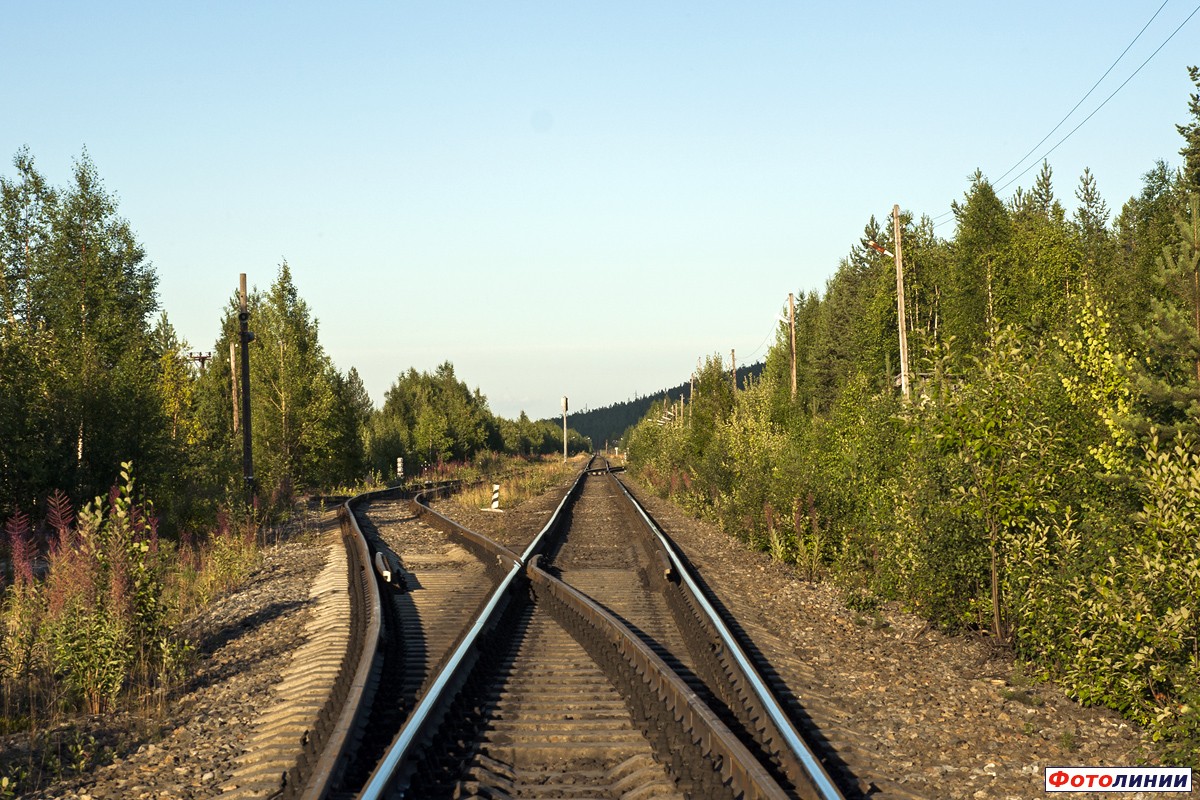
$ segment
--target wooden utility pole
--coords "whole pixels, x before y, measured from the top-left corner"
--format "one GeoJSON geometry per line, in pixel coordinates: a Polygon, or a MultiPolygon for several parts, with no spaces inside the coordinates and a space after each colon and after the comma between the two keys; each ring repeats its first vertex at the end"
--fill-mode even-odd
{"type": "MultiPolygon", "coordinates": [[[[1193,282],[1194,324],[1198,335],[1200,335],[1200,208],[1197,207],[1196,197],[1194,194],[1188,208],[1191,218],[1191,241],[1185,241],[1191,250],[1191,258],[1193,282]]],[[[1200,358],[1197,358],[1196,363],[1197,380],[1200,381],[1200,358]]]]}
{"type": "Polygon", "coordinates": [[[563,460],[565,464],[568,460],[567,447],[567,423],[568,401],[567,396],[562,396],[562,403],[563,429],[563,460]]]}
{"type": "Polygon", "coordinates": [[[736,372],[736,365],[735,350],[731,348],[731,370],[733,383],[733,387],[735,394],[738,388],[736,372]]]}
{"type": "Polygon", "coordinates": [[[231,373],[231,391],[233,419],[233,433],[237,434],[239,430],[239,407],[240,399],[238,381],[238,364],[236,356],[236,351],[237,343],[231,339],[229,345],[229,357],[231,373]]]}
{"type": "Polygon", "coordinates": [[[903,399],[908,402],[911,398],[910,390],[908,356],[903,271],[900,212],[899,205],[895,204],[893,210],[897,295],[897,301],[900,355],[901,386],[903,399]]]}
{"type": "Polygon", "coordinates": [[[791,357],[790,361],[791,377],[791,399],[795,401],[797,393],[797,361],[796,344],[795,321],[795,306],[794,293],[789,293],[789,322],[791,349],[790,348],[791,357]]]}
{"type": "Polygon", "coordinates": [[[248,504],[252,504],[255,492],[255,483],[252,454],[251,421],[249,344],[255,339],[254,335],[248,328],[249,317],[246,273],[241,273],[240,278],[240,295],[239,317],[241,349],[241,375],[243,451],[243,468],[248,504]]]}

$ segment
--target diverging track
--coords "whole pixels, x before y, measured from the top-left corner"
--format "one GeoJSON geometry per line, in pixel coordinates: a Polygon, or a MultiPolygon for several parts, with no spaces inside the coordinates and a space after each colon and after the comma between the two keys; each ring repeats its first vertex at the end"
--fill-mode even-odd
{"type": "Polygon", "coordinates": [[[548,523],[520,555],[454,524],[420,504],[382,496],[363,502],[357,517],[376,562],[389,576],[384,583],[383,644],[375,660],[377,679],[372,703],[358,710],[355,754],[337,776],[320,785],[313,796],[491,798],[841,798],[841,794],[793,727],[718,616],[712,611],[665,538],[605,464],[592,461],[565,495],[548,523]]]}

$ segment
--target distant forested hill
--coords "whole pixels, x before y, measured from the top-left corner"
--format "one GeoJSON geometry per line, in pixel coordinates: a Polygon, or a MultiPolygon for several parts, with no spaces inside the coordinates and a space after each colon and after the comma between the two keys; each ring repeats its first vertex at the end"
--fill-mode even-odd
{"type": "MultiPolygon", "coordinates": [[[[690,401],[690,390],[688,381],[684,383],[640,397],[596,409],[568,413],[569,426],[591,440],[594,451],[604,449],[606,441],[611,446],[616,444],[627,429],[641,420],[655,401],[659,401],[666,395],[677,402],[681,394],[690,401]]],[[[764,363],[760,362],[747,366],[737,368],[739,386],[745,386],[748,375],[757,380],[764,367],[764,363]]]]}

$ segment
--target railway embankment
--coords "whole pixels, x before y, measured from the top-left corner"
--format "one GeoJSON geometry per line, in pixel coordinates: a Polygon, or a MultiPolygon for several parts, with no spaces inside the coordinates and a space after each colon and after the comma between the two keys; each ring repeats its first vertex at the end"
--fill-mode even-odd
{"type": "MultiPolygon", "coordinates": [[[[695,520],[626,480],[695,568],[713,597],[732,614],[762,660],[771,664],[771,681],[807,715],[840,759],[872,776],[880,793],[941,798],[1026,798],[1040,795],[1045,765],[1136,765],[1148,756],[1142,733],[1110,711],[1079,707],[1052,684],[1031,684],[1008,654],[982,638],[944,636],[912,616],[887,607],[869,613],[848,608],[836,587],[804,580],[792,569],[748,549],[709,525],[695,520]]],[[[261,733],[261,721],[279,709],[278,685],[297,652],[312,638],[313,587],[339,543],[336,517],[330,512],[314,532],[267,548],[261,566],[239,590],[213,604],[188,624],[197,648],[193,672],[156,713],[87,719],[64,731],[62,753],[87,741],[95,763],[29,796],[39,798],[199,798],[225,795],[261,733]]],[[[434,503],[441,513],[514,547],[538,532],[562,491],[560,487],[501,514],[469,510],[450,499],[434,503]]],[[[2,743],[13,754],[23,746],[12,736],[2,743]]]]}

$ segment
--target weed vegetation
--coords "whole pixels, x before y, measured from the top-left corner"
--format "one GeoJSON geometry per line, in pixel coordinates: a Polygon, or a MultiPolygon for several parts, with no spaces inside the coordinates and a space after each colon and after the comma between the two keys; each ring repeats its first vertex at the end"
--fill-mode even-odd
{"type": "Polygon", "coordinates": [[[864,626],[882,601],[893,601],[952,631],[976,631],[1011,647],[1036,679],[1055,679],[1079,702],[1109,706],[1148,728],[1166,762],[1200,767],[1200,70],[1193,68],[1189,124],[1177,126],[1185,141],[1179,171],[1158,162],[1112,222],[1089,171],[1081,175],[1073,217],[1055,197],[1048,163],[1029,187],[1002,201],[980,172],[953,210],[957,224],[952,239],[939,238],[932,220],[897,214],[904,254],[906,325],[911,374],[897,375],[900,357],[896,263],[870,245],[898,252],[893,226],[871,221],[822,294],[801,295],[793,330],[784,322],[758,381],[739,385],[715,355],[693,376],[686,401],[663,399],[625,436],[631,469],[655,490],[809,577],[839,581],[864,626]]]}
{"type": "Polygon", "coordinates": [[[194,655],[190,643],[178,633],[180,622],[242,583],[261,559],[253,522],[231,523],[224,514],[215,529],[199,541],[186,534],[177,544],[159,536],[152,505],[140,498],[129,463],[122,465],[121,482],[77,511],[63,493],[51,495],[46,518],[35,526],[26,515],[10,518],[4,527],[12,557],[12,583],[4,588],[0,610],[0,736],[21,733],[27,735],[26,760],[0,760],[0,797],[13,796],[69,773],[89,768],[110,755],[107,748],[67,723],[79,711],[92,715],[129,711],[148,717],[160,715],[172,689],[180,683],[194,655]]]}

